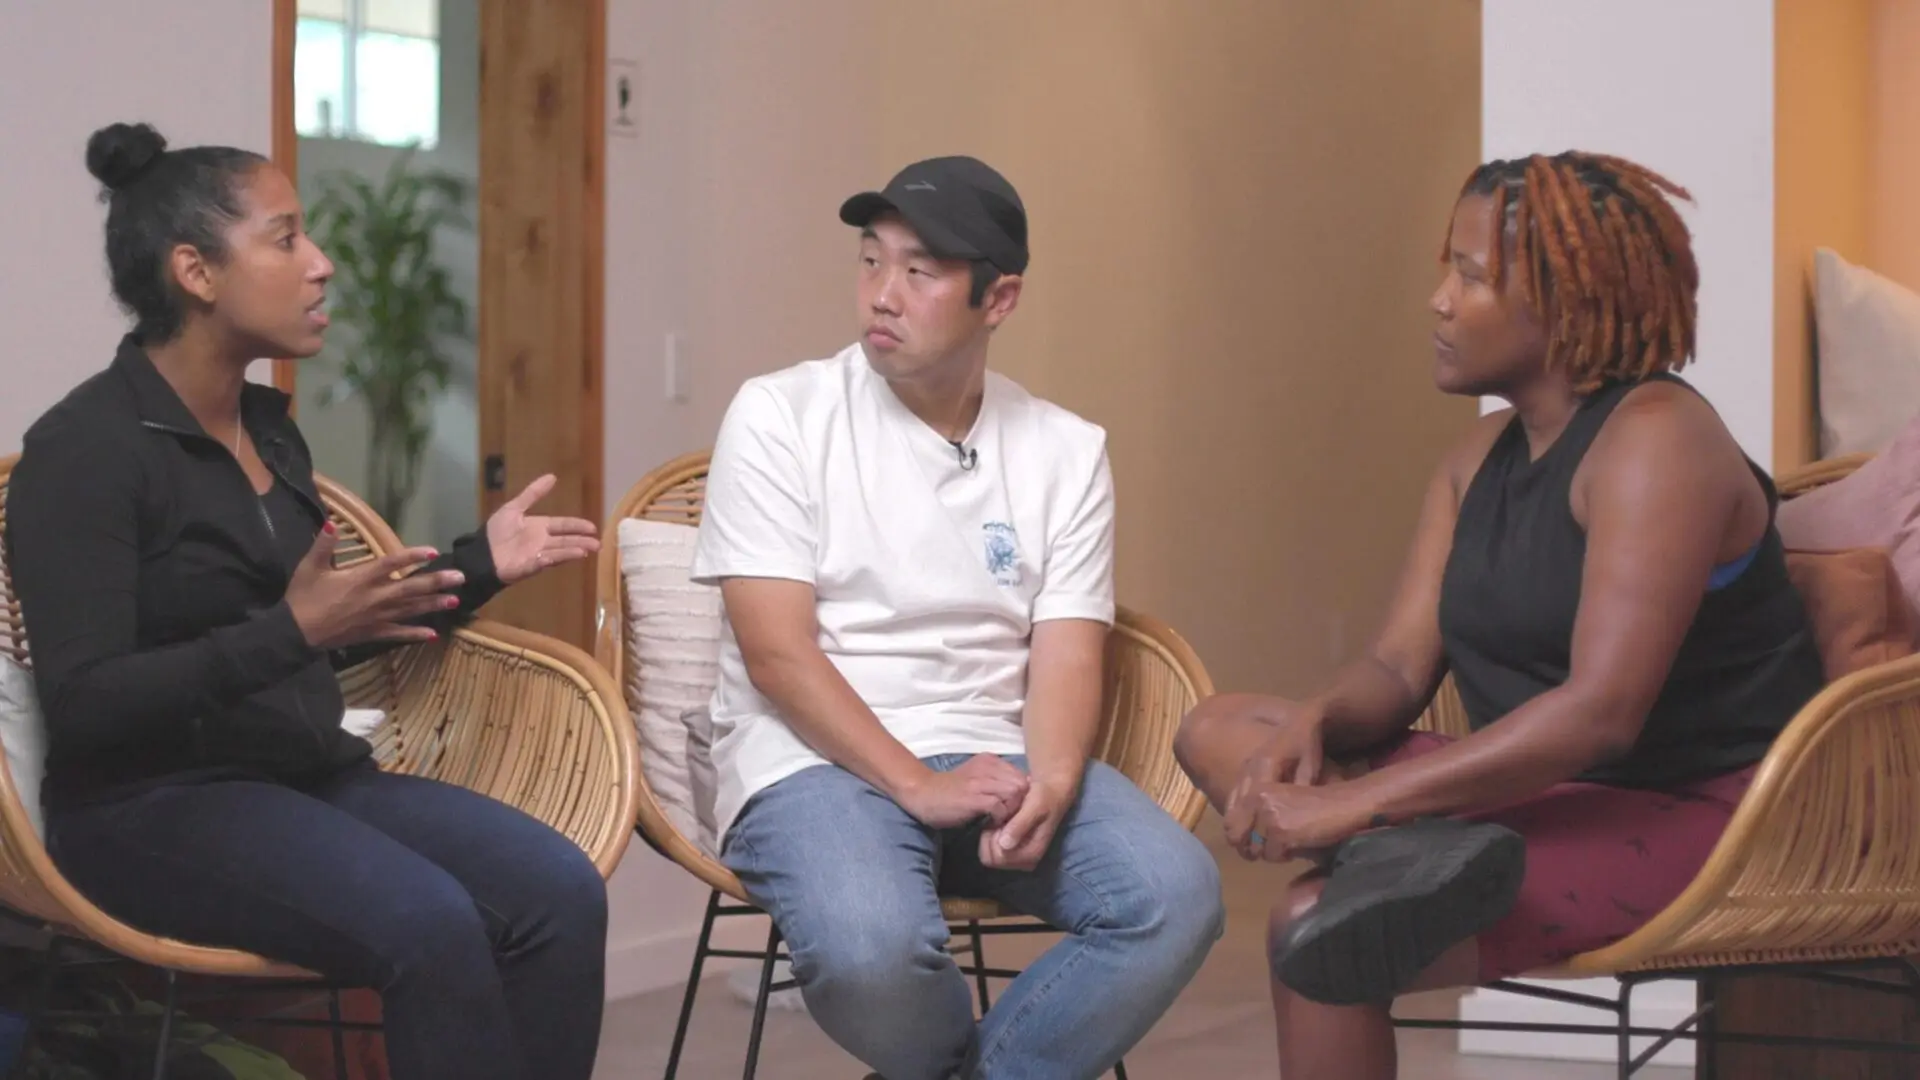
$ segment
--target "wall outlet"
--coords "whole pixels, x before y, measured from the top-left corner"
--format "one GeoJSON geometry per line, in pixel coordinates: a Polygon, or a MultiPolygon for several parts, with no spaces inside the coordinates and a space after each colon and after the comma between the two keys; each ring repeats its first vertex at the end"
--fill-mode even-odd
{"type": "Polygon", "coordinates": [[[687,402],[690,397],[690,381],[686,365],[684,345],[681,335],[676,332],[670,332],[665,335],[663,358],[664,386],[666,399],[671,402],[687,402]]]}

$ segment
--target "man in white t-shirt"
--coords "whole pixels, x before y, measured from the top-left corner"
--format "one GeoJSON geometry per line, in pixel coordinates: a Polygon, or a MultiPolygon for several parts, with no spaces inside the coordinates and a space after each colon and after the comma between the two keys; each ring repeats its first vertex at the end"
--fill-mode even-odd
{"type": "Polygon", "coordinates": [[[849,198],[840,218],[861,230],[857,297],[862,339],[837,355],[748,380],[731,404],[714,447],[693,576],[721,586],[728,619],[712,711],[722,857],[782,930],[809,1010],[828,1035],[889,1080],[1093,1078],[1110,1069],[1172,1003],[1220,934],[1223,919],[1217,866],[1203,845],[1114,769],[1088,761],[1098,725],[1105,639],[1113,617],[1113,496],[1103,430],[986,369],[989,337],[1016,308],[1028,259],[1024,206],[1008,181],[980,161],[950,156],[908,166],[883,189],[849,198]],[[1020,976],[976,1025],[966,982],[948,955],[939,894],[991,897],[1064,930],[1067,936],[1020,976]]]}

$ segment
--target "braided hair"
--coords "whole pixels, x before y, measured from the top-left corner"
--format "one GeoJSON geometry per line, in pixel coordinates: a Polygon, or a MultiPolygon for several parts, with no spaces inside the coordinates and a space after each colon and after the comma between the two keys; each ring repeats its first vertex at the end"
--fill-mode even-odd
{"type": "MultiPolygon", "coordinates": [[[[1548,331],[1547,366],[1566,373],[1577,393],[1588,393],[1611,381],[1636,381],[1657,372],[1679,370],[1694,352],[1698,271],[1687,228],[1668,196],[1691,201],[1689,192],[1649,169],[1617,157],[1570,151],[1556,155],[1492,161],[1478,167],[1464,184],[1460,197],[1490,196],[1505,239],[1489,256],[1488,276],[1497,289],[1510,266],[1524,299],[1548,331]]],[[[1447,260],[1453,235],[1450,225],[1441,258],[1447,260]]]]}

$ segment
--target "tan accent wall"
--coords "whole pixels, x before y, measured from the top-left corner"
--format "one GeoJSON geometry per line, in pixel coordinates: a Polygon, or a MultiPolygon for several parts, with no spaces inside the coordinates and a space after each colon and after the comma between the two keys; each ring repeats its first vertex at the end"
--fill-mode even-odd
{"type": "Polygon", "coordinates": [[[1814,249],[1825,246],[1910,288],[1920,288],[1920,73],[1920,0],[1776,0],[1776,201],[1775,468],[1791,468],[1818,455],[1816,343],[1811,274],[1814,249]]]}
{"type": "Polygon", "coordinates": [[[1029,387],[1107,426],[1119,494],[1119,585],[1122,601],[1167,618],[1189,636],[1224,687],[1303,692],[1369,634],[1394,580],[1430,468],[1476,410],[1431,388],[1428,297],[1438,280],[1437,251],[1455,191],[1479,156],[1479,20],[1477,0],[1377,0],[1364,6],[1294,3],[1169,4],[1161,0],[992,0],[955,6],[819,0],[803,19],[773,0],[665,7],[613,0],[611,57],[639,51],[642,138],[609,147],[609,408],[632,411],[608,420],[609,487],[623,487],[667,454],[708,444],[731,394],[746,376],[830,352],[855,338],[853,234],[834,218],[839,199],[924,155],[970,152],[1000,167],[1024,193],[1032,219],[1034,260],[1023,304],[996,342],[991,362],[1029,387]],[[694,390],[685,405],[662,404],[661,341],[681,332],[694,390]]]}
{"type": "Polygon", "coordinates": [[[1874,0],[1871,22],[1872,74],[1869,165],[1870,173],[1869,213],[1872,226],[1865,255],[1874,269],[1912,289],[1920,290],[1920,0],[1874,0]]]}
{"type": "Polygon", "coordinates": [[[1877,0],[1776,0],[1776,20],[1774,400],[1775,429],[1773,466],[1776,472],[1809,462],[1817,456],[1818,428],[1815,400],[1811,262],[1816,247],[1829,247],[1851,260],[1866,259],[1869,253],[1871,112],[1874,90],[1872,28],[1877,0]]]}
{"type": "MultiPolygon", "coordinates": [[[[990,146],[1033,193],[1040,250],[1026,323],[996,357],[1005,371],[1108,426],[1120,499],[1120,592],[1125,601],[1162,613],[1191,636],[1222,686],[1301,693],[1366,639],[1389,596],[1432,466],[1477,408],[1432,389],[1429,296],[1439,279],[1438,247],[1459,183],[1478,159],[1478,5],[1457,0],[1369,3],[1366,15],[1339,4],[1212,5],[1212,19],[1158,0],[1044,5],[1052,14],[1020,36],[1004,80],[978,108],[955,110],[943,135],[908,106],[889,111],[884,142],[902,160],[934,152],[947,139],[990,146]]],[[[989,55],[1002,34],[945,6],[944,26],[925,28],[959,55],[989,55]]]]}

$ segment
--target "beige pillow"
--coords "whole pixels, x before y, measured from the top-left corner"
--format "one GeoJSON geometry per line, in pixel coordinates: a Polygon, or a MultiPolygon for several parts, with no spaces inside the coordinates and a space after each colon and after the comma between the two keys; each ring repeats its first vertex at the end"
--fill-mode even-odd
{"type": "Polygon", "coordinates": [[[1920,295],[1865,267],[1852,264],[1830,249],[1820,248],[1815,253],[1815,317],[1818,352],[1817,383],[1823,457],[1882,450],[1920,409],[1920,295]]]}
{"type": "Polygon", "coordinates": [[[690,573],[697,530],[690,525],[630,519],[620,522],[618,538],[628,609],[624,692],[637,729],[643,771],[657,801],[676,830],[710,856],[717,857],[713,812],[712,772],[706,711],[718,678],[718,659],[722,630],[722,606],[718,587],[692,583],[690,573]],[[700,729],[690,740],[690,726],[700,729]]]}

